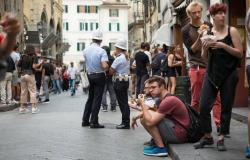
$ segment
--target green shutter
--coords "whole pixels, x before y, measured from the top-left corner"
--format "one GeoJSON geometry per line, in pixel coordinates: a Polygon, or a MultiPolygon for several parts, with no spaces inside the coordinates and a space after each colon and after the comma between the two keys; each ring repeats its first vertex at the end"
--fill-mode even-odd
{"type": "Polygon", "coordinates": [[[120,31],[120,25],[121,24],[117,23],[117,31],[120,31]]]}
{"type": "Polygon", "coordinates": [[[93,28],[93,23],[91,21],[90,25],[90,29],[92,32],[93,28]]]}
{"type": "Polygon", "coordinates": [[[79,13],[80,7],[78,4],[77,9],[77,13],[79,13]]]}
{"type": "Polygon", "coordinates": [[[90,6],[88,6],[88,12],[86,13],[90,13],[90,6]]]}
{"type": "Polygon", "coordinates": [[[85,30],[88,31],[88,23],[85,23],[85,30]]]}
{"type": "Polygon", "coordinates": [[[111,31],[111,23],[109,23],[109,31],[111,31]]]}
{"type": "Polygon", "coordinates": [[[96,29],[100,28],[99,27],[98,25],[100,24],[96,23],[96,29]]]}
{"type": "Polygon", "coordinates": [[[88,13],[88,6],[85,6],[85,13],[88,13]]]}
{"type": "Polygon", "coordinates": [[[100,7],[96,6],[96,13],[98,13],[98,8],[100,7]]]}
{"type": "Polygon", "coordinates": [[[80,43],[77,43],[77,51],[81,50],[80,49],[80,43]]]}
{"type": "Polygon", "coordinates": [[[67,32],[69,28],[69,25],[67,21],[66,23],[66,28],[67,32]]]}
{"type": "Polygon", "coordinates": [[[112,44],[110,42],[109,45],[110,50],[111,50],[112,44]]]}

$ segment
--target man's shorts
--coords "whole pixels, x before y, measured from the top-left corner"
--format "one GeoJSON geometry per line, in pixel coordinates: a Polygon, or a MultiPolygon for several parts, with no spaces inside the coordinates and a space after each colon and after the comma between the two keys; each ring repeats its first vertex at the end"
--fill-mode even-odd
{"type": "Polygon", "coordinates": [[[164,143],[164,144],[173,143],[181,143],[178,139],[175,133],[174,126],[175,128],[175,124],[169,119],[165,118],[157,125],[159,126],[157,126],[161,135],[162,139],[164,143]]]}
{"type": "Polygon", "coordinates": [[[14,71],[12,77],[12,85],[15,86],[19,83],[21,82],[19,77],[18,76],[18,72],[16,71],[14,71]]]}

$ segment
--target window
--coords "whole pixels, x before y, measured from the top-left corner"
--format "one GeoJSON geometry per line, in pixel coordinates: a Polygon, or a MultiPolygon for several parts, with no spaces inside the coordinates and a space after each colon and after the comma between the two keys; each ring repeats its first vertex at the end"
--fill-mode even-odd
{"type": "Polygon", "coordinates": [[[77,13],[98,13],[98,8],[100,7],[96,6],[89,6],[85,5],[87,6],[82,5],[78,5],[77,8],[77,13]]]}
{"type": "Polygon", "coordinates": [[[117,9],[109,9],[109,16],[112,17],[119,17],[119,10],[117,9]]]}
{"type": "Polygon", "coordinates": [[[69,30],[69,26],[68,22],[64,22],[63,25],[64,30],[68,31],[69,30]]]}
{"type": "Polygon", "coordinates": [[[117,23],[117,31],[120,31],[120,25],[121,24],[117,23]]]}
{"type": "Polygon", "coordinates": [[[88,23],[85,23],[85,30],[88,31],[88,23]]]}
{"type": "Polygon", "coordinates": [[[115,46],[114,48],[115,43],[109,43],[109,46],[110,50],[115,50],[115,46]]]}
{"type": "Polygon", "coordinates": [[[85,42],[78,42],[77,45],[77,51],[81,51],[85,49],[85,42]]]}
{"type": "Polygon", "coordinates": [[[109,25],[109,31],[111,31],[111,27],[112,27],[110,22],[109,25]]]}
{"type": "Polygon", "coordinates": [[[91,21],[90,26],[90,30],[93,31],[93,23],[91,21]]]}
{"type": "Polygon", "coordinates": [[[120,23],[109,23],[109,31],[120,31],[120,23]]]}
{"type": "Polygon", "coordinates": [[[64,13],[68,13],[68,5],[64,5],[64,13]]]}
{"type": "Polygon", "coordinates": [[[80,31],[83,31],[84,29],[84,23],[82,22],[80,22],[80,31]]]}

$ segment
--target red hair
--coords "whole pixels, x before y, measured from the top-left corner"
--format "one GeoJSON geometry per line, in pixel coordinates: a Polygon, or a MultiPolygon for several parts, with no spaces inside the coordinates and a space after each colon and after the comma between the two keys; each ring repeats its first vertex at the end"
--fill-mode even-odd
{"type": "Polygon", "coordinates": [[[227,12],[227,8],[228,8],[226,4],[222,3],[216,3],[214,4],[209,7],[209,11],[210,15],[214,15],[221,11],[225,13],[227,12]]]}

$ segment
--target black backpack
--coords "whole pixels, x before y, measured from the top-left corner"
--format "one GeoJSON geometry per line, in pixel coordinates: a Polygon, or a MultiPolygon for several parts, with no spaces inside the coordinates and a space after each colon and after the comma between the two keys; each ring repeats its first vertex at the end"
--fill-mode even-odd
{"type": "Polygon", "coordinates": [[[168,62],[168,58],[166,57],[163,61],[162,63],[161,61],[160,68],[161,72],[166,73],[167,73],[169,69],[168,62]]]}
{"type": "Polygon", "coordinates": [[[199,114],[196,110],[195,111],[191,105],[185,102],[177,96],[176,95],[168,94],[165,96],[174,96],[181,100],[185,105],[189,115],[189,119],[190,123],[188,128],[184,126],[184,125],[177,121],[176,122],[184,128],[187,132],[187,138],[188,142],[194,143],[200,140],[203,135],[201,131],[201,127],[199,118],[199,114]]]}

